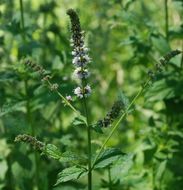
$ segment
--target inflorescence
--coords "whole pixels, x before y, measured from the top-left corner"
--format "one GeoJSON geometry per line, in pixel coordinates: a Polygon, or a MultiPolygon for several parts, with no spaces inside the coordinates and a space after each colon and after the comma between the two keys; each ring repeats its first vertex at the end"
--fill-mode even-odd
{"type": "MultiPolygon", "coordinates": [[[[121,113],[125,111],[125,107],[126,107],[123,101],[121,100],[117,100],[113,105],[111,109],[102,120],[101,118],[97,123],[98,126],[101,127],[107,127],[111,125],[114,121],[117,117],[118,118],[121,113]]],[[[170,60],[172,58],[176,56],[181,53],[183,52],[179,50],[174,50],[168,53],[160,59],[159,63],[156,64],[154,69],[149,71],[148,70],[149,81],[154,81],[155,78],[157,73],[163,71],[163,67],[165,67],[170,60]]],[[[147,84],[150,82],[146,83],[147,84]]],[[[145,85],[144,88],[146,87],[145,85]]]]}
{"type": "Polygon", "coordinates": [[[107,113],[105,117],[97,122],[97,125],[100,127],[107,127],[111,125],[114,121],[114,120],[118,118],[122,111],[124,111],[125,107],[124,102],[121,100],[117,100],[119,101],[115,101],[112,107],[108,113],[107,113]]]}
{"type": "Polygon", "coordinates": [[[79,18],[77,14],[73,9],[69,9],[67,12],[68,16],[69,15],[71,22],[71,29],[72,33],[71,40],[71,46],[73,46],[73,50],[72,52],[73,58],[72,62],[75,68],[74,75],[77,78],[81,80],[82,85],[75,88],[74,90],[74,94],[78,97],[80,98],[87,97],[91,94],[91,88],[87,83],[86,85],[86,80],[89,76],[90,74],[87,69],[87,65],[91,60],[88,54],[88,48],[85,46],[84,41],[84,33],[85,32],[81,31],[80,22],[79,18]]]}
{"type": "Polygon", "coordinates": [[[179,50],[174,50],[168,53],[159,60],[159,63],[156,64],[154,69],[153,70],[149,70],[148,73],[148,75],[151,81],[154,81],[156,77],[156,74],[162,72],[164,67],[165,67],[170,60],[172,58],[176,56],[181,53],[183,52],[179,50]]]}
{"type": "Polygon", "coordinates": [[[38,151],[43,152],[45,147],[45,144],[42,142],[37,140],[36,138],[26,134],[21,134],[23,135],[19,135],[15,138],[15,142],[23,142],[28,144],[32,146],[32,147],[38,151]]]}
{"type": "Polygon", "coordinates": [[[47,82],[47,84],[49,87],[51,91],[56,91],[58,89],[59,85],[57,83],[53,83],[53,85],[50,81],[51,77],[48,73],[47,75],[48,72],[41,66],[37,64],[33,61],[29,59],[25,59],[24,64],[33,70],[33,71],[38,72],[41,78],[42,83],[43,82],[47,82]]]}

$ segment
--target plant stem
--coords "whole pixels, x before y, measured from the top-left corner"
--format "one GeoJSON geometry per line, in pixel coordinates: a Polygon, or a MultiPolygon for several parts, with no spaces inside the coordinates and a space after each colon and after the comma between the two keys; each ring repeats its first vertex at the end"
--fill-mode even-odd
{"type": "MultiPolygon", "coordinates": [[[[183,68],[183,53],[182,53],[181,60],[181,68],[183,68]]],[[[182,41],[182,52],[183,52],[183,39],[182,41]]]]}
{"type": "Polygon", "coordinates": [[[108,142],[116,130],[118,129],[119,125],[121,122],[125,117],[128,113],[128,112],[134,104],[138,97],[141,95],[148,84],[150,80],[150,79],[148,80],[147,81],[139,91],[137,94],[133,99],[129,105],[126,109],[125,111],[118,120],[115,124],[112,130],[109,134],[108,136],[102,145],[97,155],[98,156],[96,156],[91,169],[93,169],[96,162],[99,157],[105,146],[108,142]]]}
{"type": "Polygon", "coordinates": [[[12,169],[12,153],[10,153],[7,158],[7,164],[8,168],[7,172],[6,176],[7,174],[7,183],[8,181],[6,188],[7,186],[8,190],[13,190],[14,188],[13,178],[12,169]]]}
{"type": "MultiPolygon", "coordinates": [[[[89,119],[89,115],[87,105],[86,99],[84,91],[84,88],[87,82],[86,79],[82,79],[81,81],[83,93],[83,97],[82,101],[83,105],[84,115],[86,118],[87,135],[88,153],[88,190],[92,190],[92,176],[91,161],[92,154],[91,149],[91,129],[89,119]]],[[[83,67],[82,68],[83,70],[83,67]]]]}
{"type": "MultiPolygon", "coordinates": [[[[65,105],[66,103],[68,107],[69,106],[77,115],[81,115],[80,112],[78,112],[66,98],[57,90],[54,91],[58,94],[58,96],[64,101],[65,105]]],[[[52,85],[52,84],[48,79],[47,81],[50,88],[52,85]]]]}
{"type": "MultiPolygon", "coordinates": [[[[31,135],[34,136],[35,136],[35,131],[32,119],[31,112],[30,102],[28,90],[28,81],[26,78],[24,81],[26,97],[27,97],[26,109],[27,115],[27,121],[30,127],[31,131],[31,135]]],[[[24,11],[23,0],[20,0],[19,3],[20,3],[21,19],[22,34],[22,38],[24,42],[25,43],[26,43],[25,30],[24,13],[24,11]]],[[[36,187],[38,190],[40,189],[39,186],[39,159],[37,154],[35,150],[34,152],[35,162],[35,169],[36,167],[35,176],[35,183],[36,187]]]]}
{"type": "Polygon", "coordinates": [[[91,128],[89,122],[89,115],[87,107],[87,103],[84,92],[84,88],[86,84],[86,79],[83,79],[82,81],[83,97],[83,104],[84,114],[86,118],[87,135],[87,139],[88,153],[88,190],[92,190],[92,170],[91,166],[92,166],[91,160],[92,156],[91,145],[91,128]]]}
{"type": "Polygon", "coordinates": [[[87,107],[87,103],[85,98],[84,96],[83,101],[84,106],[83,106],[85,111],[85,115],[87,120],[87,134],[88,140],[87,138],[88,142],[88,190],[92,190],[92,177],[91,162],[91,129],[89,124],[89,120],[87,107]]]}
{"type": "MultiPolygon", "coordinates": [[[[30,101],[28,91],[28,83],[27,79],[25,79],[24,84],[25,84],[25,88],[27,100],[26,106],[27,116],[27,121],[29,125],[29,127],[31,130],[31,135],[34,136],[35,136],[35,130],[32,119],[31,112],[30,101]]],[[[38,190],[40,189],[39,186],[39,160],[38,155],[36,151],[34,151],[35,167],[35,183],[36,187],[38,190]]]]}
{"type": "Polygon", "coordinates": [[[21,15],[21,19],[22,31],[22,35],[24,42],[25,40],[25,30],[24,17],[24,13],[23,0],[18,1],[20,2],[20,7],[21,15]]]}
{"type": "Polygon", "coordinates": [[[167,41],[169,40],[169,24],[168,15],[169,17],[168,10],[168,0],[164,0],[165,14],[165,33],[167,41]]]}

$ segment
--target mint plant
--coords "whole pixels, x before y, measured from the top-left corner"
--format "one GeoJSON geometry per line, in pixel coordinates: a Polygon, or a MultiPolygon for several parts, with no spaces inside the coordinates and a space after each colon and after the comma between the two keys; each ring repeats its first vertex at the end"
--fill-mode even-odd
{"type": "MultiPolygon", "coordinates": [[[[93,90],[90,86],[88,80],[90,75],[88,67],[94,60],[89,57],[89,51],[84,41],[84,33],[81,29],[79,17],[73,9],[69,9],[67,12],[71,21],[71,45],[73,48],[71,52],[73,56],[72,62],[75,68],[74,75],[77,79],[78,85],[73,91],[74,99],[72,94],[64,95],[59,89],[60,84],[52,82],[52,78],[51,74],[33,60],[31,58],[27,58],[22,61],[27,68],[38,73],[43,84],[51,91],[57,94],[61,99],[64,105],[71,109],[75,115],[73,125],[85,127],[82,130],[87,132],[87,153],[81,156],[70,150],[69,149],[64,152],[61,152],[58,147],[52,144],[47,144],[40,141],[34,136],[34,132],[30,135],[24,134],[18,135],[15,139],[16,142],[22,142],[30,144],[35,149],[42,153],[44,155],[57,160],[62,163],[67,163],[67,167],[59,173],[57,181],[55,185],[72,180],[76,180],[87,175],[87,184],[88,190],[92,190],[94,182],[92,177],[93,171],[104,169],[107,169],[109,176],[109,182],[103,181],[103,187],[108,187],[111,189],[118,184],[118,181],[112,181],[111,176],[111,172],[115,167],[125,163],[133,159],[133,155],[122,152],[120,149],[108,147],[107,144],[120,125],[127,115],[131,114],[134,105],[139,97],[152,86],[159,73],[163,72],[172,58],[182,53],[180,50],[173,50],[162,57],[155,67],[147,72],[147,76],[139,91],[131,101],[123,94],[116,100],[110,110],[108,110],[106,115],[97,121],[92,118],[89,111],[88,102],[93,90]],[[98,150],[92,151],[92,134],[96,133],[101,136],[105,131],[106,126],[111,130],[98,150]],[[82,105],[82,110],[80,110],[74,105],[78,100],[82,105]]],[[[27,100],[27,110],[28,120],[31,121],[29,110],[29,100],[27,100]]],[[[35,159],[38,165],[37,155],[35,152],[35,159]]],[[[23,16],[22,17],[22,23],[24,23],[23,16]]],[[[25,83],[27,87],[26,80],[25,83]]]]}

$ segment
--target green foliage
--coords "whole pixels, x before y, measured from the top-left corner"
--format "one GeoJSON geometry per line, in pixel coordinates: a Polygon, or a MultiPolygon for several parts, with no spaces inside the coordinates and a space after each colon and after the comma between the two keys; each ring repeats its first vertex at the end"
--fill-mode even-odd
{"type": "Polygon", "coordinates": [[[183,184],[183,166],[182,162],[183,148],[183,58],[182,54],[172,58],[164,67],[163,72],[159,72],[157,66],[159,59],[169,52],[176,49],[182,50],[183,24],[183,5],[182,0],[155,1],[139,0],[95,0],[89,1],[83,0],[79,1],[33,0],[0,0],[0,142],[0,190],[55,190],[64,189],[68,190],[85,189],[88,184],[87,178],[89,174],[88,163],[92,158],[93,169],[92,173],[93,183],[93,190],[101,190],[105,189],[112,190],[182,190],[183,184]],[[73,94],[73,90],[76,86],[78,81],[74,82],[72,74],[73,71],[71,49],[69,42],[70,34],[69,19],[66,14],[67,8],[73,8],[79,14],[81,27],[85,32],[85,39],[92,61],[89,65],[91,74],[88,81],[92,89],[92,94],[87,100],[89,118],[85,117],[82,100],[75,98],[70,102],[76,110],[70,109],[68,102],[64,101],[58,92],[65,97],[73,94]],[[107,128],[102,127],[96,122],[111,114],[109,114],[116,100],[122,101],[125,109],[107,128]],[[15,137],[20,134],[27,134],[39,140],[41,147],[41,152],[25,144],[14,142],[15,137]],[[34,72],[23,64],[26,57],[45,69],[50,78],[50,84],[42,81],[39,72],[34,72]],[[131,106],[131,102],[148,77],[148,70],[152,70],[156,75],[149,85],[131,106]],[[90,127],[91,131],[91,155],[88,154],[87,131],[90,127]],[[107,142],[106,141],[117,122],[118,126],[107,142]],[[23,2],[23,24],[20,2],[23,2]],[[125,117],[118,123],[120,116],[125,113],[125,117]],[[58,88],[54,88],[53,84],[58,84],[58,88]],[[105,149],[100,152],[102,144],[105,149]],[[169,19],[165,17],[167,11],[169,19]]]}
{"type": "Polygon", "coordinates": [[[49,157],[53,158],[54,159],[58,159],[59,160],[61,158],[62,154],[60,151],[55,145],[51,144],[47,144],[45,147],[43,152],[49,157]]]}
{"type": "Polygon", "coordinates": [[[58,179],[56,184],[54,185],[58,185],[59,183],[66,182],[71,180],[75,180],[80,178],[81,177],[85,176],[87,173],[87,169],[74,166],[72,167],[70,167],[65,169],[61,172],[58,175],[58,179]]]}
{"type": "Polygon", "coordinates": [[[69,151],[65,151],[67,152],[64,152],[59,160],[61,162],[71,162],[75,163],[79,161],[79,162],[83,162],[87,160],[86,159],[84,156],[79,155],[76,153],[69,151]]]}
{"type": "Polygon", "coordinates": [[[109,166],[113,163],[117,161],[121,156],[122,158],[122,155],[126,155],[119,150],[120,149],[111,148],[109,149],[105,149],[100,155],[94,164],[94,167],[95,169],[108,167],[109,166]]]}

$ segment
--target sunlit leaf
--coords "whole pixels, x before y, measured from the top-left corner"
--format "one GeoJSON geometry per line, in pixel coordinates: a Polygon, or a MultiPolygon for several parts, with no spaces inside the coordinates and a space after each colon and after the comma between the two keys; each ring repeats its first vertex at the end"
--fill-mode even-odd
{"type": "Polygon", "coordinates": [[[56,184],[54,185],[57,185],[63,182],[67,182],[67,181],[79,179],[81,177],[85,176],[87,174],[87,170],[84,168],[82,168],[74,166],[72,167],[70,167],[63,170],[58,174],[58,178],[56,184]]]}
{"type": "Polygon", "coordinates": [[[85,160],[87,159],[82,156],[70,151],[65,151],[67,152],[64,152],[59,160],[61,162],[72,162],[83,161],[87,161],[85,160]]]}
{"type": "Polygon", "coordinates": [[[51,144],[47,144],[45,147],[44,153],[48,156],[54,159],[60,159],[62,154],[60,151],[55,145],[51,144]]]}
{"type": "Polygon", "coordinates": [[[86,117],[85,117],[81,115],[80,115],[75,118],[74,119],[73,123],[71,123],[75,126],[82,126],[87,124],[86,117]]]}
{"type": "Polygon", "coordinates": [[[95,170],[96,169],[100,168],[104,168],[108,166],[116,161],[121,157],[125,155],[120,149],[113,148],[109,148],[107,149],[106,149],[102,152],[97,160],[94,165],[95,170]]]}

